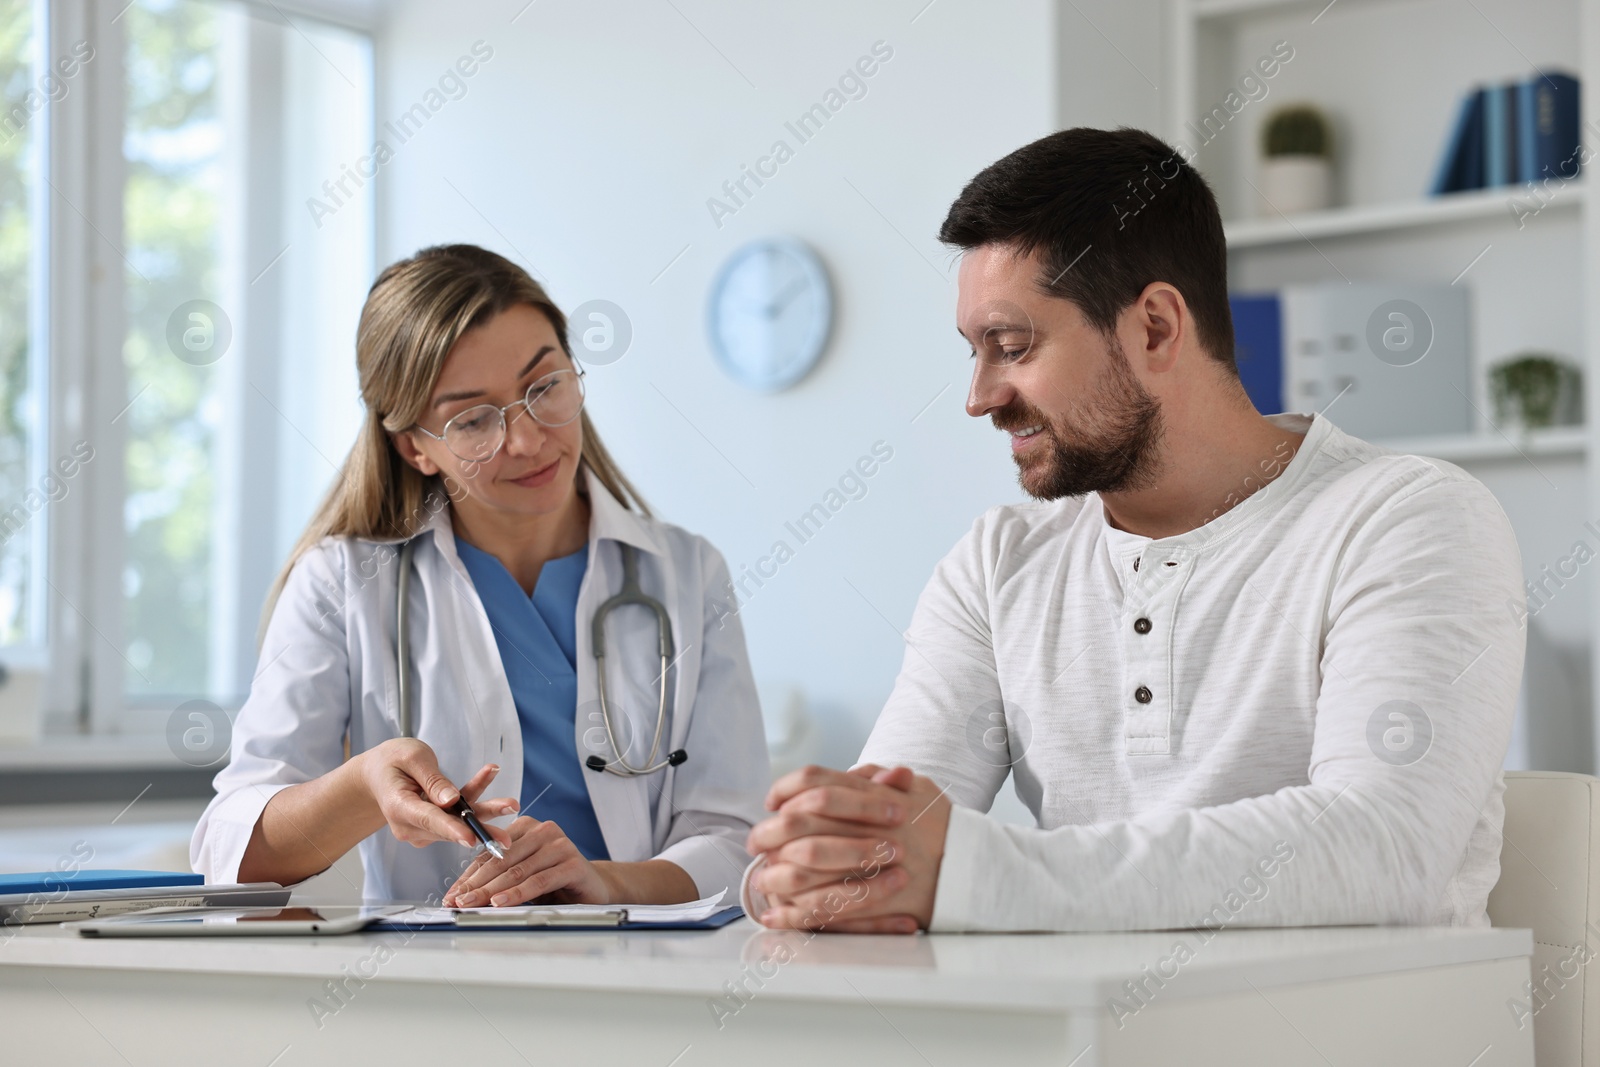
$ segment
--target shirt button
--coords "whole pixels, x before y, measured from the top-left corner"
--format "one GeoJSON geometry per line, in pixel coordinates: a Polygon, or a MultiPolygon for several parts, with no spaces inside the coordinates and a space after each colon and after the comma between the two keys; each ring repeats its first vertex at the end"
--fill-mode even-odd
{"type": "Polygon", "coordinates": [[[1152,628],[1152,623],[1148,618],[1142,617],[1136,620],[1133,625],[1136,632],[1140,634],[1148,634],[1152,628]]]}
{"type": "Polygon", "coordinates": [[[1153,694],[1149,688],[1145,686],[1141,686],[1136,689],[1134,696],[1137,702],[1143,704],[1147,704],[1151,702],[1153,698],[1153,694]]]}

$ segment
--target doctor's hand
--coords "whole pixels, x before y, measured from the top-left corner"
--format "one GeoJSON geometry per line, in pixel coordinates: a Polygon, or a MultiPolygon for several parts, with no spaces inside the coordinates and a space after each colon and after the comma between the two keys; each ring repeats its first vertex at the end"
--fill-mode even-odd
{"type": "Polygon", "coordinates": [[[768,909],[757,918],[763,925],[847,932],[911,933],[930,925],[951,804],[934,782],[903,767],[888,769],[866,764],[846,773],[813,766],[785,775],[770,790],[766,806],[776,814],[757,825],[748,836],[747,849],[766,861],[751,874],[752,886],[767,897],[768,909]]]}
{"type": "Polygon", "coordinates": [[[458,790],[440,771],[435,753],[426,743],[408,737],[389,740],[358,755],[363,782],[395,838],[419,848],[443,839],[475,848],[480,844],[462,819],[446,811],[464,796],[490,832],[503,846],[511,843],[504,830],[488,824],[486,820],[519,811],[519,802],[514,798],[478,799],[499,771],[493,764],[484,766],[458,790]]]}
{"type": "Polygon", "coordinates": [[[511,906],[531,902],[546,904],[567,903],[608,904],[617,899],[615,889],[599,865],[586,859],[555,822],[524,816],[513,821],[509,828],[510,847],[501,861],[482,851],[445,893],[443,904],[447,907],[511,906]]]}

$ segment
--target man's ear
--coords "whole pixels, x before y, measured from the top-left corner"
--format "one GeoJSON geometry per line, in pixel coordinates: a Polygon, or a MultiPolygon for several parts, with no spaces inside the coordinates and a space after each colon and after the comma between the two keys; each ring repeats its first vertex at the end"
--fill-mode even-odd
{"type": "Polygon", "coordinates": [[[412,431],[407,430],[389,434],[390,439],[402,459],[427,477],[440,473],[441,468],[417,447],[412,431]]]}
{"type": "Polygon", "coordinates": [[[1170,372],[1174,367],[1191,327],[1190,314],[1181,293],[1168,283],[1155,282],[1147,286],[1130,308],[1133,317],[1132,330],[1137,339],[1137,352],[1146,370],[1152,373],[1170,372]]]}

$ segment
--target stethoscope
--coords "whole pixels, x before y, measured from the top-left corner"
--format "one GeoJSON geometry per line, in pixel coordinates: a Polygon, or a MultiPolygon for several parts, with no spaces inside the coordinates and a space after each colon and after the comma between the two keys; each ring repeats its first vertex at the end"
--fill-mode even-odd
{"type": "MultiPolygon", "coordinates": [[[[637,550],[631,545],[618,543],[622,554],[624,577],[621,591],[601,604],[592,620],[592,650],[596,661],[600,710],[607,738],[617,758],[609,761],[597,754],[588,756],[584,765],[592,771],[613,773],[625,777],[641,776],[684,763],[687,758],[686,750],[681,748],[668,752],[663,760],[656,759],[665,724],[667,674],[673,655],[672,624],[664,606],[642,590],[638,578],[637,550]],[[661,667],[657,721],[651,747],[643,766],[634,766],[626,760],[616,740],[607,701],[605,685],[605,619],[613,609],[628,605],[638,605],[650,609],[656,616],[661,667]]],[[[409,584],[416,539],[404,542],[400,548],[396,613],[396,646],[400,724],[402,737],[414,737],[407,634],[409,584]]]]}

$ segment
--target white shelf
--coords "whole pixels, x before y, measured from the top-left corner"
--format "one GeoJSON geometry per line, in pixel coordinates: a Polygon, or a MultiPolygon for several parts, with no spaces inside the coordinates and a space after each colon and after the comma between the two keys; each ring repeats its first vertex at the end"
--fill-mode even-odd
{"type": "Polygon", "coordinates": [[[1303,8],[1318,11],[1333,7],[1335,3],[1328,0],[1191,0],[1190,11],[1195,19],[1220,19],[1271,13],[1297,8],[1303,8]]]}
{"type": "MultiPolygon", "coordinates": [[[[1324,211],[1224,223],[1229,250],[1288,244],[1320,238],[1352,236],[1402,231],[1468,220],[1488,220],[1500,216],[1508,225],[1517,222],[1509,206],[1512,197],[1519,197],[1524,204],[1538,203],[1525,186],[1507,186],[1494,189],[1452,194],[1411,202],[1339,208],[1324,211]]],[[[1541,212],[1562,212],[1573,209],[1585,200],[1586,184],[1580,180],[1554,191],[1541,212]]]]}
{"type": "Polygon", "coordinates": [[[1223,18],[1307,5],[1313,0],[1193,0],[1191,11],[1196,18],[1223,18]]]}
{"type": "Polygon", "coordinates": [[[1491,431],[1470,434],[1442,435],[1373,441],[1377,445],[1399,452],[1456,462],[1485,461],[1514,461],[1537,456],[1560,457],[1583,457],[1587,450],[1587,429],[1583,426],[1564,426],[1525,432],[1514,432],[1504,435],[1491,431]]]}

